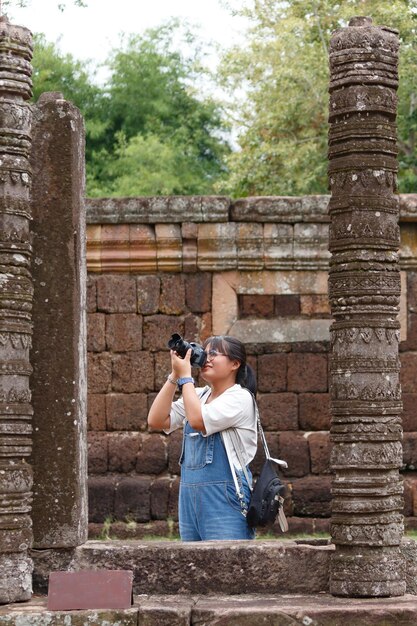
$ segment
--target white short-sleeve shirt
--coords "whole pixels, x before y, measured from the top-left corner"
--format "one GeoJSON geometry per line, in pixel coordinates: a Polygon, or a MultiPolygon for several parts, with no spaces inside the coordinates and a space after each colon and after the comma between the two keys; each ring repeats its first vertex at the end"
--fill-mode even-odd
{"type": "MultiPolygon", "coordinates": [[[[254,401],[250,392],[236,383],[207,405],[206,401],[210,395],[208,387],[202,388],[196,388],[197,395],[201,398],[201,407],[206,436],[234,427],[240,440],[245,462],[250,463],[256,454],[257,446],[257,428],[254,401]]],[[[183,399],[181,398],[172,404],[170,415],[170,428],[164,431],[168,434],[183,426],[186,417],[183,399]]],[[[235,467],[240,468],[240,464],[228,437],[225,441],[226,447],[231,455],[235,467]]]]}

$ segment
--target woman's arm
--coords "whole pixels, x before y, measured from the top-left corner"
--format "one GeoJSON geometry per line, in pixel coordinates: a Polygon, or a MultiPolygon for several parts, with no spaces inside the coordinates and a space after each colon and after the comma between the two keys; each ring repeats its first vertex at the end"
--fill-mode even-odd
{"type": "MultiPolygon", "coordinates": [[[[171,407],[176,389],[176,385],[171,383],[168,379],[156,397],[150,409],[148,416],[148,424],[152,429],[161,430],[168,430],[170,427],[170,415],[171,407]]],[[[169,377],[175,381],[175,377],[172,373],[169,377]]]]}

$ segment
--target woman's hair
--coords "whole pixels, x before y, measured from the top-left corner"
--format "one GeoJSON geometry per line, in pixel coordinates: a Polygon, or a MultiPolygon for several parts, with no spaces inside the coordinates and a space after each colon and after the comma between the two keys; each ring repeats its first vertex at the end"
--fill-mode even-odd
{"type": "Polygon", "coordinates": [[[210,348],[216,350],[222,354],[226,355],[229,359],[239,361],[240,365],[236,377],[236,383],[249,390],[251,393],[256,394],[257,388],[256,376],[252,367],[247,362],[247,358],[245,345],[239,339],[229,336],[212,336],[205,341],[203,347],[206,348],[210,343],[210,348]]]}

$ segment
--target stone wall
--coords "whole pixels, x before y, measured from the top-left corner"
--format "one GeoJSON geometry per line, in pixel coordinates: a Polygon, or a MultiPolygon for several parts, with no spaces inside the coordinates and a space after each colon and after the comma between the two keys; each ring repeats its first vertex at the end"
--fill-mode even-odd
{"type": "MultiPolygon", "coordinates": [[[[284,477],[288,485],[286,508],[291,532],[328,531],[330,512],[330,419],[328,403],[328,358],[330,315],[327,297],[328,233],[327,195],[300,198],[267,197],[236,200],[220,197],[189,197],[87,200],[88,330],[88,386],[90,534],[131,537],[176,533],[179,470],[180,432],[169,437],[147,430],[146,417],[150,404],[169,371],[168,338],[174,331],[182,334],[189,340],[203,340],[211,334],[233,334],[244,341],[258,377],[258,401],[271,452],[289,462],[284,477]]],[[[416,472],[417,456],[417,195],[401,196],[401,349],[403,398],[405,506],[406,527],[417,527],[416,472]]],[[[253,470],[258,469],[262,458],[256,458],[253,470]]]]}

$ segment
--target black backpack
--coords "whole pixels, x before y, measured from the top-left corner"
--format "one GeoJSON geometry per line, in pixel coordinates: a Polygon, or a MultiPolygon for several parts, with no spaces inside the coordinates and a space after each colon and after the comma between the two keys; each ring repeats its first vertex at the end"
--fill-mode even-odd
{"type": "Polygon", "coordinates": [[[276,472],[273,461],[267,459],[264,463],[260,474],[253,489],[246,517],[249,527],[254,528],[258,526],[263,527],[273,523],[283,506],[285,491],[285,487],[276,472]]]}

